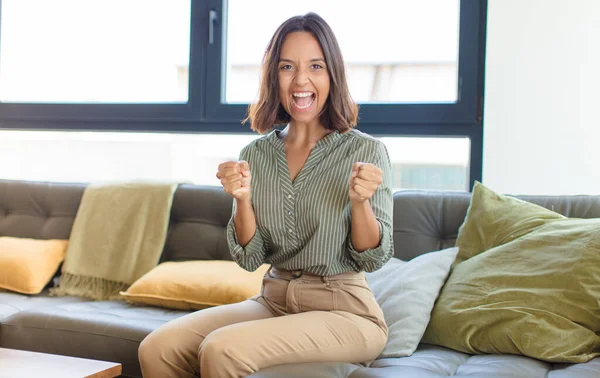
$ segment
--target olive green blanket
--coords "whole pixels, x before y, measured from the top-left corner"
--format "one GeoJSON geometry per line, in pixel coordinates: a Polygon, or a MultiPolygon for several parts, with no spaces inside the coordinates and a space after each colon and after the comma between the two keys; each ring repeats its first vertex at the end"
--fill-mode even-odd
{"type": "Polygon", "coordinates": [[[119,291],[125,290],[140,277],[156,266],[159,261],[166,238],[172,201],[177,184],[170,182],[148,182],[137,181],[114,183],[92,183],[85,190],[73,226],[58,288],[51,289],[51,295],[76,295],[98,300],[118,298],[119,291]]]}

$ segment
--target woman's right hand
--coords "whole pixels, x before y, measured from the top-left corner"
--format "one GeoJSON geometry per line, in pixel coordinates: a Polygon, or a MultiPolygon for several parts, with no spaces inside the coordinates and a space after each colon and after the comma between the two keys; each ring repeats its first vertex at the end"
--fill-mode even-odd
{"type": "Polygon", "coordinates": [[[219,165],[216,177],[220,180],[225,192],[229,193],[231,195],[237,200],[245,200],[250,199],[250,190],[251,176],[249,164],[245,161],[241,160],[242,161],[231,161],[225,162],[219,165]]]}

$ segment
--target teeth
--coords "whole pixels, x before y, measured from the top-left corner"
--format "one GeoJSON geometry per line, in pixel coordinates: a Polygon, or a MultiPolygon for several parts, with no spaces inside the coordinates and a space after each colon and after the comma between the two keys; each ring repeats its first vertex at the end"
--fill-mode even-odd
{"type": "MultiPolygon", "coordinates": [[[[312,100],[306,105],[302,106],[298,105],[292,98],[292,101],[297,108],[300,109],[306,109],[312,105],[314,101],[314,99],[310,99],[312,100]]],[[[307,96],[302,96],[305,97],[307,96]]]]}
{"type": "Polygon", "coordinates": [[[293,93],[293,96],[296,97],[307,97],[312,95],[312,93],[310,92],[306,92],[302,93],[293,93]]]}

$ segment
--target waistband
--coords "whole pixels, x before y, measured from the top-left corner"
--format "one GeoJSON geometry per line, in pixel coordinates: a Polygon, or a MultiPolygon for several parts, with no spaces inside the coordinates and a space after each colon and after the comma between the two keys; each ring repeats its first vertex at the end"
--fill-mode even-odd
{"type": "Polygon", "coordinates": [[[365,277],[364,272],[349,271],[341,274],[329,276],[322,276],[307,272],[300,269],[296,270],[289,270],[275,267],[271,266],[268,270],[267,273],[270,277],[291,280],[300,278],[304,280],[313,281],[324,281],[347,280],[351,280],[362,279],[365,277]]]}

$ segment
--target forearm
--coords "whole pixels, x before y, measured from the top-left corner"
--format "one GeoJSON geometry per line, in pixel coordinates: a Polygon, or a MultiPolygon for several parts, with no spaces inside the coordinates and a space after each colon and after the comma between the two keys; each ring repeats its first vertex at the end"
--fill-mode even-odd
{"type": "Polygon", "coordinates": [[[351,207],[351,239],[355,250],[361,252],[369,249],[379,247],[381,236],[379,230],[379,226],[370,204],[370,200],[367,200],[362,202],[352,202],[351,207]]]}
{"type": "Polygon", "coordinates": [[[236,236],[239,246],[245,247],[252,239],[256,232],[256,221],[254,212],[250,200],[246,200],[242,201],[236,200],[236,210],[234,216],[234,223],[236,232],[236,236]]]}

